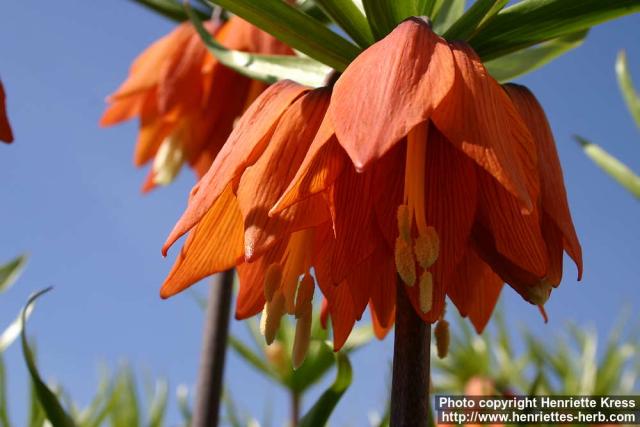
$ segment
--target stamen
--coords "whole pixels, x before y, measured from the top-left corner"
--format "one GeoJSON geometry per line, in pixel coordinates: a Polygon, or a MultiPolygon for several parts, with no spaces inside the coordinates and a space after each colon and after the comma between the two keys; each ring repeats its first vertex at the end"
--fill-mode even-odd
{"type": "Polygon", "coordinates": [[[171,135],[162,142],[154,159],[152,167],[153,177],[153,183],[164,186],[170,184],[178,174],[182,166],[186,159],[186,154],[179,135],[180,133],[178,130],[177,135],[171,135]]]}
{"type": "Polygon", "coordinates": [[[411,241],[411,225],[410,214],[408,206],[403,204],[403,205],[398,206],[397,215],[397,219],[399,234],[401,238],[408,242],[411,241]]]}
{"type": "Polygon", "coordinates": [[[272,301],[268,303],[265,323],[264,334],[267,345],[269,345],[274,341],[281,322],[281,319],[285,311],[285,300],[282,293],[279,289],[274,295],[272,301]]]}
{"type": "Polygon", "coordinates": [[[412,287],[416,281],[416,274],[415,261],[412,249],[409,243],[400,237],[396,238],[395,253],[395,260],[397,272],[405,284],[412,287]]]}
{"type": "Polygon", "coordinates": [[[428,226],[425,234],[421,234],[416,238],[414,247],[416,258],[422,268],[427,269],[433,265],[439,256],[439,237],[434,227],[428,226]]]}
{"type": "Polygon", "coordinates": [[[286,261],[284,262],[282,286],[282,291],[284,295],[286,312],[293,315],[295,311],[295,296],[300,276],[310,269],[312,252],[311,251],[314,234],[313,228],[311,228],[292,233],[289,239],[285,254],[286,261]]]}
{"type": "Polygon", "coordinates": [[[308,303],[305,310],[296,322],[296,328],[292,354],[292,363],[294,369],[298,369],[304,361],[309,348],[310,339],[312,322],[312,305],[308,303]]]}
{"type": "Polygon", "coordinates": [[[425,179],[426,157],[426,151],[428,132],[428,126],[426,122],[413,128],[409,133],[407,139],[407,152],[405,172],[405,204],[408,205],[410,217],[415,216],[416,225],[420,234],[425,234],[427,227],[425,211],[425,179]]]}
{"type": "Polygon", "coordinates": [[[445,319],[440,319],[436,325],[434,333],[436,341],[436,345],[438,357],[442,359],[446,357],[448,353],[450,341],[450,337],[449,324],[445,319]]]}
{"type": "Polygon", "coordinates": [[[432,274],[428,271],[423,271],[420,277],[419,286],[419,298],[420,308],[423,313],[427,313],[431,310],[433,303],[433,279],[432,274]]]}
{"type": "Polygon", "coordinates": [[[274,263],[269,266],[265,274],[264,285],[264,291],[265,299],[268,303],[272,300],[276,290],[281,286],[283,274],[281,264],[274,263]]]}
{"type": "Polygon", "coordinates": [[[296,319],[300,317],[312,303],[315,285],[313,277],[307,272],[303,278],[298,287],[295,304],[295,313],[296,319]]]}
{"type": "Polygon", "coordinates": [[[261,335],[265,336],[266,332],[266,323],[268,315],[268,308],[269,302],[266,302],[264,305],[262,313],[261,312],[260,323],[259,328],[261,335]]]}

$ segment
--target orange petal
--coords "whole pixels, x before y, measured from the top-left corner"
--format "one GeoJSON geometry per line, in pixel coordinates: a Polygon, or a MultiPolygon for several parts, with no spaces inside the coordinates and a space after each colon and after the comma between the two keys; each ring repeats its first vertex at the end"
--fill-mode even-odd
{"type": "Polygon", "coordinates": [[[226,24],[229,28],[219,38],[221,44],[230,49],[245,51],[255,53],[274,55],[294,55],[292,49],[271,35],[263,31],[237,16],[232,16],[226,24]]]}
{"type": "Polygon", "coordinates": [[[163,254],[181,236],[196,225],[209,209],[229,183],[238,179],[244,170],[258,159],[264,150],[276,127],[281,116],[300,95],[309,89],[289,81],[282,81],[275,84],[265,91],[252,105],[239,120],[237,125],[207,173],[192,190],[188,207],[172,231],[163,247],[163,254]]]}
{"type": "Polygon", "coordinates": [[[227,270],[238,264],[243,254],[243,228],[241,214],[235,197],[229,185],[195,228],[189,235],[161,289],[161,297],[166,298],[180,292],[208,275],[227,270]]]}
{"type": "Polygon", "coordinates": [[[450,142],[460,149],[490,174],[511,193],[517,197],[527,209],[531,210],[537,195],[529,193],[529,187],[536,188],[536,177],[525,173],[535,171],[537,158],[531,135],[509,98],[498,83],[490,76],[473,50],[467,45],[461,42],[451,45],[457,68],[455,85],[446,98],[433,114],[432,119],[434,123],[450,142]],[[523,150],[514,150],[519,145],[523,150]]]}
{"type": "Polygon", "coordinates": [[[427,223],[435,228],[439,236],[440,245],[438,258],[430,270],[433,275],[434,289],[432,310],[425,314],[420,309],[418,285],[405,288],[416,311],[425,321],[434,322],[439,319],[442,313],[448,284],[458,264],[466,252],[469,238],[476,212],[477,196],[476,167],[470,159],[462,154],[449,143],[439,131],[432,126],[429,130],[426,152],[425,179],[425,211],[427,223]]]}
{"type": "Polygon", "coordinates": [[[397,276],[393,255],[385,246],[381,246],[374,254],[371,258],[371,262],[367,263],[371,266],[368,282],[370,298],[370,306],[372,313],[380,327],[386,331],[393,326],[395,315],[397,276]]]}
{"type": "Polygon", "coordinates": [[[361,170],[383,155],[417,125],[427,120],[452,87],[455,73],[451,51],[445,40],[436,35],[425,22],[417,18],[410,18],[399,25],[387,37],[368,48],[351,63],[335,84],[331,105],[328,112],[334,123],[339,142],[344,147],[357,169],[361,170]]]}
{"type": "Polygon", "coordinates": [[[463,317],[469,317],[477,332],[481,333],[487,324],[494,309],[504,283],[479,256],[471,248],[456,268],[455,272],[451,279],[447,293],[463,317]]]}
{"type": "Polygon", "coordinates": [[[100,120],[100,126],[106,127],[125,121],[129,120],[141,114],[145,100],[148,94],[144,93],[134,95],[115,100],[108,106],[100,120]]]}
{"type": "Polygon", "coordinates": [[[5,93],[4,88],[0,80],[0,140],[9,143],[13,142],[13,135],[8,119],[6,109],[6,97],[5,93]]]}
{"type": "Polygon", "coordinates": [[[180,25],[169,34],[161,38],[152,44],[135,59],[130,69],[128,78],[109,99],[113,101],[133,94],[149,90],[159,83],[160,71],[169,58],[173,58],[181,54],[185,46],[196,32],[191,23],[187,22],[180,25]]]}
{"type": "Polygon", "coordinates": [[[544,111],[532,93],[525,87],[508,83],[505,88],[533,135],[537,146],[541,181],[541,192],[542,208],[550,217],[562,233],[564,240],[564,248],[575,263],[578,269],[578,281],[581,277],[583,268],[581,246],[576,234],[569,209],[562,171],[553,136],[544,111]]]}
{"type": "Polygon", "coordinates": [[[326,206],[321,197],[315,197],[282,212],[276,217],[269,217],[268,213],[292,179],[305,156],[308,148],[322,121],[329,102],[330,92],[325,87],[307,93],[299,98],[283,115],[263,154],[256,163],[246,169],[240,180],[237,193],[240,208],[243,214],[245,229],[245,256],[248,261],[260,255],[279,238],[294,231],[323,223],[329,219],[326,206]]]}
{"type": "Polygon", "coordinates": [[[291,206],[313,195],[324,191],[335,182],[342,171],[348,159],[344,151],[335,138],[333,127],[330,117],[326,114],[313,140],[302,163],[282,196],[271,210],[269,215],[274,215],[291,206]]]}
{"type": "MultiPolygon", "coordinates": [[[[396,239],[398,236],[398,222],[397,218],[398,206],[403,203],[405,166],[406,156],[406,144],[399,144],[386,155],[376,163],[375,168],[374,186],[377,190],[378,196],[375,203],[375,210],[378,226],[388,245],[389,249],[394,250],[396,239]]],[[[393,298],[395,299],[395,290],[393,298]]]]}
{"type": "Polygon", "coordinates": [[[266,254],[255,261],[250,263],[246,262],[236,266],[239,278],[239,291],[237,296],[236,311],[236,319],[241,320],[252,316],[258,313],[262,310],[265,301],[264,292],[264,284],[266,271],[272,263],[281,261],[287,244],[287,239],[282,239],[278,244],[274,245],[266,254]]]}
{"type": "Polygon", "coordinates": [[[377,314],[372,305],[370,305],[370,311],[373,328],[375,336],[380,340],[384,339],[390,330],[393,328],[395,315],[395,305],[393,308],[391,314],[391,319],[386,326],[380,319],[377,314]]]}
{"type": "MultiPolygon", "coordinates": [[[[506,269],[511,263],[535,277],[542,278],[546,275],[548,268],[548,252],[541,232],[540,221],[540,214],[537,208],[529,214],[522,214],[519,201],[492,177],[483,171],[478,171],[478,176],[480,199],[478,215],[479,224],[475,236],[484,252],[495,250],[500,256],[505,258],[508,262],[489,263],[493,268],[505,281],[510,282],[506,269]]],[[[483,258],[489,257],[480,252],[483,258]]]]}

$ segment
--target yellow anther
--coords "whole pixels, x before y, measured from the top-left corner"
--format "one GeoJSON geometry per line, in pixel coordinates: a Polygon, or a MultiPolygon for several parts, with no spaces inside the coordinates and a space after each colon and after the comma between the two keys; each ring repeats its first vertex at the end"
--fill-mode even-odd
{"type": "Polygon", "coordinates": [[[306,311],[307,307],[311,305],[313,298],[314,291],[315,285],[314,280],[308,272],[303,278],[300,283],[298,287],[296,298],[295,307],[295,315],[297,319],[306,311]]]}
{"type": "Polygon", "coordinates": [[[450,338],[449,323],[445,320],[441,318],[436,325],[434,333],[436,341],[436,345],[438,357],[441,359],[445,358],[447,356],[450,342],[450,338]]]}
{"type": "Polygon", "coordinates": [[[264,334],[267,345],[270,345],[274,340],[281,323],[281,319],[285,311],[285,300],[281,291],[276,291],[271,301],[267,305],[266,319],[265,321],[264,334]]]}
{"type": "Polygon", "coordinates": [[[415,262],[412,249],[409,243],[400,237],[396,238],[395,253],[395,260],[397,272],[405,284],[412,287],[416,281],[416,271],[415,262]]]}
{"type": "Polygon", "coordinates": [[[401,238],[408,242],[411,240],[411,227],[410,214],[409,209],[407,205],[403,204],[398,206],[397,215],[397,219],[399,234],[401,238]]]}
{"type": "Polygon", "coordinates": [[[182,166],[186,159],[186,154],[182,145],[181,140],[178,136],[172,135],[165,139],[160,146],[156,155],[152,166],[153,178],[153,182],[158,185],[167,185],[171,183],[178,174],[182,166]]]}
{"type": "Polygon", "coordinates": [[[272,300],[275,293],[281,285],[283,276],[282,268],[278,263],[274,263],[269,266],[265,274],[264,285],[264,290],[265,300],[268,302],[272,300]]]}
{"type": "Polygon", "coordinates": [[[419,298],[420,308],[423,313],[427,313],[431,310],[433,303],[433,279],[432,275],[429,271],[425,271],[420,275],[419,286],[419,298]]]}
{"type": "Polygon", "coordinates": [[[304,361],[309,348],[312,320],[312,308],[311,304],[308,304],[305,311],[296,321],[296,328],[292,354],[292,360],[293,368],[296,369],[300,367],[304,361]]]}
{"type": "Polygon", "coordinates": [[[436,261],[439,255],[439,238],[437,232],[434,227],[428,226],[425,233],[421,233],[415,240],[414,248],[417,261],[423,269],[429,269],[436,261]]]}
{"type": "Polygon", "coordinates": [[[265,336],[266,330],[266,322],[268,314],[268,308],[269,302],[266,302],[264,305],[262,313],[261,312],[260,323],[259,328],[261,335],[265,336]]]}

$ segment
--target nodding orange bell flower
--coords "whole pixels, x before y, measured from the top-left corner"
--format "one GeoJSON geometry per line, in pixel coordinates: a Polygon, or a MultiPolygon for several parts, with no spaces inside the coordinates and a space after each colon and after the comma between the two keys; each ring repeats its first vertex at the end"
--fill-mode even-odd
{"type": "Polygon", "coordinates": [[[405,289],[417,314],[429,323],[443,319],[446,295],[480,332],[488,321],[505,281],[511,285],[528,301],[542,307],[550,291],[560,281],[563,251],[573,257],[581,273],[581,251],[570,217],[558,159],[544,113],[527,89],[515,86],[502,87],[490,76],[473,50],[462,42],[449,43],[435,34],[424,21],[412,17],[356,58],[331,87],[312,90],[284,81],[271,87],[247,110],[204,178],[193,188],[187,209],[165,243],[164,252],[182,235],[191,232],[161,292],[164,298],[184,289],[206,275],[238,265],[241,286],[237,313],[241,318],[264,309],[263,329],[268,342],[284,313],[300,314],[296,295],[310,295],[299,290],[313,276],[325,299],[323,316],[331,316],[335,349],[340,348],[368,304],[377,336],[383,337],[394,322],[396,286],[405,289]]]}
{"type": "MultiPolygon", "coordinates": [[[[207,50],[191,23],[183,23],[169,34],[152,44],[134,61],[128,77],[118,90],[107,99],[109,106],[99,122],[106,127],[138,116],[140,123],[140,130],[134,154],[134,164],[139,167],[152,161],[151,170],[142,190],[147,192],[158,185],[166,185],[171,183],[185,163],[191,166],[199,178],[205,173],[231,131],[235,121],[252,101],[266,88],[266,84],[245,77],[219,63],[207,50]]],[[[207,23],[207,28],[221,44],[230,49],[265,54],[293,54],[292,49],[238,17],[233,17],[225,23],[207,23]]]]}
{"type": "Polygon", "coordinates": [[[0,80],[0,141],[5,141],[3,142],[9,143],[13,142],[13,134],[8,120],[6,108],[6,97],[3,85],[0,80]]]}

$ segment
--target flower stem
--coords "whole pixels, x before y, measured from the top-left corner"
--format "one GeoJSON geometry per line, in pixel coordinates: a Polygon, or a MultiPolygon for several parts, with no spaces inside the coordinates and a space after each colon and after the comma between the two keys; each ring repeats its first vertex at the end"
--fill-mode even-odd
{"type": "Polygon", "coordinates": [[[291,427],[297,427],[299,422],[300,416],[300,394],[296,391],[291,391],[291,427]]]}
{"type": "Polygon", "coordinates": [[[234,274],[232,269],[217,276],[211,285],[205,319],[203,343],[194,410],[191,427],[217,427],[219,420],[219,411],[222,393],[223,377],[224,366],[229,324],[230,309],[232,297],[234,274]]]}
{"type": "Polygon", "coordinates": [[[431,325],[423,321],[415,312],[399,279],[397,289],[396,315],[393,368],[390,427],[425,427],[429,425],[429,421],[430,351],[431,325]]]}

